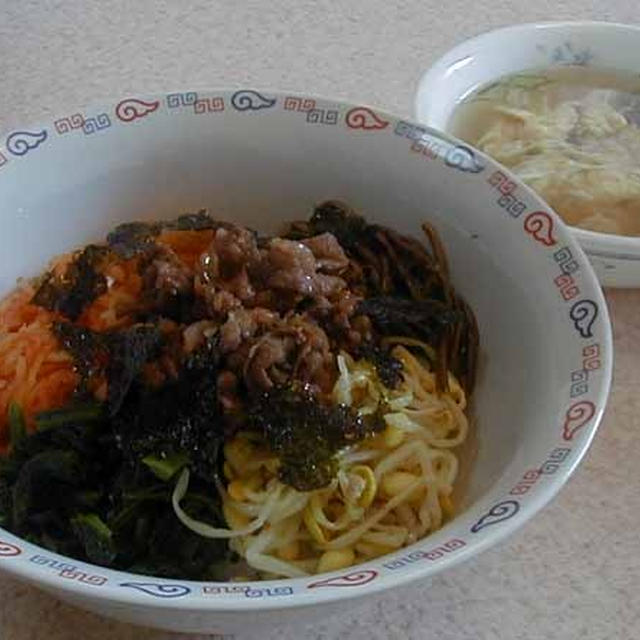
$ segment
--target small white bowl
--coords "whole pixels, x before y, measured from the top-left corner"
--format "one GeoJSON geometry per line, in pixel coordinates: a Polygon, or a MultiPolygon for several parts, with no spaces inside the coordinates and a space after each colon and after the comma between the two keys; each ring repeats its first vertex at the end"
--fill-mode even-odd
{"type": "MultiPolygon", "coordinates": [[[[461,100],[476,88],[502,76],[523,71],[572,64],[640,73],[640,27],[605,22],[560,22],[515,25],[486,33],[461,43],[442,56],[421,78],[415,101],[416,119],[440,130],[447,131],[451,115],[461,100]]],[[[623,287],[640,287],[640,238],[594,232],[572,227],[572,231],[588,255],[603,286],[623,287]]]]}
{"type": "Polygon", "coordinates": [[[16,277],[38,273],[52,255],[100,238],[117,223],[143,218],[166,218],[207,206],[214,216],[272,233],[285,221],[308,216],[314,204],[328,198],[341,198],[375,222],[418,235],[421,221],[432,220],[446,244],[453,281],[475,311],[479,323],[482,363],[473,404],[477,448],[458,515],[439,531],[398,552],[349,569],[307,578],[245,583],[208,583],[150,577],[115,571],[57,555],[0,529],[0,571],[7,571],[83,608],[136,623],[179,631],[237,635],[271,625],[298,622],[352,608],[355,601],[439,572],[484,550],[520,527],[551,499],[564,484],[588,448],[604,410],[611,378],[612,338],[604,297],[585,255],[559,218],[532,192],[516,180],[518,202],[502,202],[495,180],[503,171],[496,163],[437,132],[370,108],[311,97],[250,90],[226,91],[211,90],[128,97],[106,105],[83,108],[64,117],[0,136],[0,203],[0,295],[13,287],[16,277]]]}

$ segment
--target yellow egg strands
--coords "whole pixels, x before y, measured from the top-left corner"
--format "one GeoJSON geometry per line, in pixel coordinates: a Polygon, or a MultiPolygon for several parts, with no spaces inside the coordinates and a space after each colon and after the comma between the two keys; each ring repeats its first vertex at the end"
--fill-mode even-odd
{"type": "Polygon", "coordinates": [[[224,513],[229,529],[218,529],[192,519],[179,507],[188,487],[188,471],[183,471],[173,495],[174,510],[184,524],[201,535],[214,538],[229,538],[231,548],[244,558],[250,567],[267,577],[296,577],[339,569],[394,551],[441,527],[444,520],[452,515],[451,494],[458,470],[458,458],[451,449],[464,442],[468,429],[465,394],[455,378],[450,375],[448,392],[437,394],[435,376],[429,366],[430,347],[418,341],[400,338],[388,340],[393,346],[392,354],[403,363],[403,380],[396,390],[387,389],[380,381],[373,366],[365,360],[354,361],[346,352],[338,356],[339,376],[333,391],[333,399],[366,414],[385,406],[386,430],[338,453],[338,473],[328,486],[315,491],[301,492],[283,484],[278,478],[278,460],[255,433],[241,433],[224,446],[226,488],[220,484],[224,513]],[[423,352],[426,357],[414,355],[407,347],[423,352]]]}
{"type": "Polygon", "coordinates": [[[449,131],[490,155],[511,170],[536,191],[570,224],[599,232],[636,236],[640,235],[640,132],[638,115],[640,84],[637,74],[593,68],[561,67],[530,73],[506,76],[469,94],[456,109],[448,125],[449,131]]]}

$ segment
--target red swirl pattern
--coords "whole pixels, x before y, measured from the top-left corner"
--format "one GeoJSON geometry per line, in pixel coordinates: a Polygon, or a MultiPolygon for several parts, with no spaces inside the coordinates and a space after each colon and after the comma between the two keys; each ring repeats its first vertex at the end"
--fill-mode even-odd
{"type": "Polygon", "coordinates": [[[322,580],[309,584],[306,588],[329,587],[341,587],[362,586],[372,581],[378,576],[378,572],[374,570],[361,570],[349,573],[342,576],[335,577],[322,580]]]}
{"type": "Polygon", "coordinates": [[[116,107],[115,112],[117,117],[124,122],[130,122],[140,118],[144,117],[157,110],[159,106],[159,101],[147,102],[137,99],[130,98],[121,101],[116,107]]]}
{"type": "Polygon", "coordinates": [[[567,410],[563,427],[563,438],[568,441],[572,440],[577,431],[586,425],[594,417],[596,408],[594,403],[589,401],[581,401],[574,404],[567,410]]]}
{"type": "Polygon", "coordinates": [[[370,109],[365,107],[357,107],[350,110],[346,115],[346,119],[345,119],[347,126],[353,129],[376,130],[381,130],[386,128],[389,124],[389,122],[383,119],[370,109]]]}
{"type": "Polygon", "coordinates": [[[8,542],[0,541],[0,557],[8,557],[20,555],[23,552],[20,548],[8,542]]]}
{"type": "Polygon", "coordinates": [[[547,246],[554,246],[557,242],[553,234],[553,221],[550,215],[543,211],[537,211],[527,215],[524,221],[524,229],[529,234],[537,241],[547,246]]]}

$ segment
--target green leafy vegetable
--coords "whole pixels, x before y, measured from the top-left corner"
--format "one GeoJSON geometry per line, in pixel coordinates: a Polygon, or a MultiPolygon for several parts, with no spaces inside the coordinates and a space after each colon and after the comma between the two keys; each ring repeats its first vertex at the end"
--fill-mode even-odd
{"type": "Polygon", "coordinates": [[[8,409],[8,421],[10,441],[11,446],[14,448],[19,445],[19,444],[27,434],[25,421],[23,412],[20,406],[14,402],[10,402],[8,409]]]}
{"type": "Polygon", "coordinates": [[[112,533],[110,529],[96,513],[82,513],[75,516],[71,519],[71,524],[73,529],[83,546],[87,558],[92,562],[103,565],[108,565],[113,562],[117,554],[113,539],[112,533]]]}
{"type": "Polygon", "coordinates": [[[52,449],[37,453],[23,464],[20,469],[13,488],[13,523],[18,530],[22,530],[34,514],[42,515],[64,505],[70,492],[77,488],[82,480],[79,457],[75,452],[56,449],[52,449]]]}
{"type": "Polygon", "coordinates": [[[37,429],[41,431],[67,425],[83,425],[89,422],[100,421],[103,417],[103,410],[101,406],[95,402],[89,402],[85,403],[72,404],[66,407],[41,412],[37,415],[35,420],[37,429]]]}
{"type": "Polygon", "coordinates": [[[219,356],[215,340],[208,340],[204,345],[187,359],[178,378],[156,389],[137,383],[133,385],[120,410],[112,419],[112,425],[125,458],[132,464],[137,460],[150,454],[162,457],[170,457],[183,453],[188,456],[194,471],[204,479],[212,477],[218,470],[218,460],[223,434],[218,410],[217,383],[219,356]]]}
{"type": "Polygon", "coordinates": [[[168,481],[187,464],[189,460],[187,455],[183,452],[178,452],[167,455],[150,454],[142,458],[142,462],[162,481],[168,481]]]}
{"type": "MultiPolygon", "coordinates": [[[[184,361],[176,378],[157,388],[148,387],[140,376],[140,364],[157,344],[148,334],[122,334],[120,340],[130,340],[118,362],[130,369],[120,405],[113,414],[106,405],[74,401],[65,407],[36,415],[37,430],[19,439],[8,455],[0,458],[0,522],[9,529],[39,545],[59,553],[114,568],[184,579],[218,580],[231,555],[223,541],[205,539],[193,533],[176,518],[171,503],[172,485],[166,481],[187,464],[192,469],[192,482],[181,505],[192,517],[217,527],[225,526],[215,479],[221,468],[220,454],[223,435],[217,407],[218,350],[214,340],[209,341],[184,361]]],[[[83,347],[96,338],[89,333],[73,335],[83,347]]]]}

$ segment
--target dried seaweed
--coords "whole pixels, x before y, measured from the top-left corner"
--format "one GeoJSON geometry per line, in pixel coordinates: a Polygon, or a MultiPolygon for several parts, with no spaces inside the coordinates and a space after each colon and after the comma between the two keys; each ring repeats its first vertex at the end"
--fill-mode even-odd
{"type": "Polygon", "coordinates": [[[107,287],[106,279],[100,270],[110,252],[108,248],[97,245],[88,245],[85,249],[76,254],[62,275],[50,271],[44,277],[33,298],[33,303],[49,310],[57,312],[71,320],[76,320],[80,315],[85,307],[106,291],[107,287]]]}
{"type": "Polygon", "coordinates": [[[344,250],[355,250],[362,242],[363,236],[371,232],[372,225],[368,224],[364,218],[358,215],[348,206],[338,201],[326,201],[315,208],[309,222],[293,222],[286,236],[292,239],[300,239],[328,232],[332,233],[338,240],[344,250]]]}
{"type": "Polygon", "coordinates": [[[204,478],[211,478],[217,471],[218,450],[223,436],[217,401],[217,378],[219,367],[219,354],[216,341],[212,337],[186,360],[177,378],[156,389],[150,388],[139,381],[130,387],[130,391],[112,422],[125,457],[133,464],[140,458],[152,454],[163,457],[180,452],[187,452],[196,473],[201,472],[204,478]]]}
{"type": "MultiPolygon", "coordinates": [[[[208,580],[221,579],[231,555],[223,541],[204,538],[187,529],[175,516],[171,502],[173,475],[167,469],[187,464],[193,472],[189,490],[182,505],[193,517],[219,527],[225,524],[214,479],[219,472],[223,432],[217,417],[217,345],[210,341],[185,360],[176,378],[159,388],[147,389],[139,375],[131,384],[118,412],[112,417],[99,403],[71,405],[36,415],[37,430],[21,438],[6,456],[0,457],[0,522],[12,531],[51,551],[113,568],[173,578],[208,580]]],[[[131,343],[126,356],[134,359],[141,351],[131,343]]]]}
{"type": "Polygon", "coordinates": [[[314,490],[327,485],[335,475],[337,468],[335,454],[344,447],[355,443],[384,429],[386,425],[379,414],[363,416],[345,405],[332,405],[321,403],[306,387],[277,387],[255,398],[249,411],[251,427],[262,433],[273,452],[277,454],[281,464],[279,473],[281,481],[301,491],[314,490]]]}
{"type": "Polygon", "coordinates": [[[374,365],[377,374],[379,378],[386,387],[393,389],[401,382],[403,366],[401,361],[391,355],[390,349],[385,348],[375,343],[367,342],[357,347],[354,352],[355,357],[367,360],[374,365]]]}
{"type": "Polygon", "coordinates": [[[107,243],[111,250],[125,259],[129,259],[140,253],[144,253],[155,245],[155,239],[163,230],[192,231],[197,231],[215,228],[218,224],[205,210],[201,210],[196,213],[183,214],[174,220],[165,222],[147,222],[137,221],[120,225],[107,235],[107,243]]]}
{"type": "Polygon", "coordinates": [[[73,356],[76,369],[80,376],[79,395],[83,395],[87,390],[91,382],[100,376],[104,376],[108,384],[107,407],[110,415],[114,415],[119,409],[131,385],[145,363],[157,355],[162,342],[162,337],[159,327],[153,324],[140,324],[119,331],[95,332],[80,326],[60,322],[53,325],[53,330],[64,348],[73,356]]]}
{"type": "Polygon", "coordinates": [[[117,227],[107,235],[107,243],[114,252],[121,257],[127,259],[133,258],[137,253],[143,253],[155,244],[154,239],[161,232],[162,226],[158,223],[132,222],[122,224],[117,227]]]}
{"type": "Polygon", "coordinates": [[[157,355],[162,342],[162,336],[158,326],[149,324],[150,325],[135,325],[122,331],[110,333],[105,336],[108,353],[108,363],[106,369],[106,376],[108,383],[107,406],[111,415],[115,415],[120,408],[134,380],[147,362],[157,355]]]}

